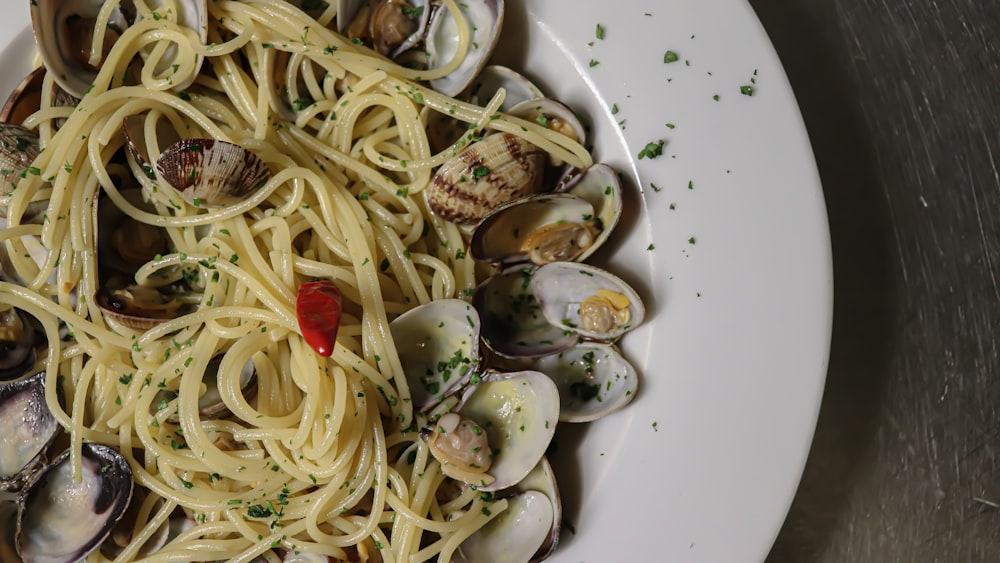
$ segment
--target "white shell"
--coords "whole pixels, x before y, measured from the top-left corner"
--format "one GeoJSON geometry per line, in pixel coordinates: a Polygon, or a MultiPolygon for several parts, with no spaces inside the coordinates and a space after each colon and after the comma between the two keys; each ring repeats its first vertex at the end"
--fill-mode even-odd
{"type": "Polygon", "coordinates": [[[486,561],[493,563],[529,563],[545,543],[549,536],[555,511],[552,502],[546,494],[536,491],[528,491],[507,499],[508,507],[461,544],[458,555],[454,560],[459,563],[474,563],[486,561]]]}
{"type": "Polygon", "coordinates": [[[450,390],[467,381],[479,364],[479,342],[480,320],[478,312],[467,302],[455,298],[435,301],[419,306],[396,318],[390,324],[390,330],[405,373],[414,405],[419,409],[429,408],[440,401],[450,390]]]}
{"type": "MultiPolygon", "coordinates": [[[[529,236],[541,227],[554,224],[585,223],[595,216],[594,206],[586,200],[571,194],[556,193],[554,194],[543,194],[519,200],[499,208],[486,217],[475,229],[470,244],[470,256],[477,261],[508,263],[528,261],[528,254],[521,248],[529,236]]],[[[593,245],[584,251],[588,256],[592,251],[593,245]]]]}
{"type": "Polygon", "coordinates": [[[602,341],[611,341],[615,340],[642,322],[645,314],[643,303],[635,290],[620,278],[609,272],[587,264],[568,262],[555,262],[539,267],[535,272],[531,281],[531,290],[537,300],[546,319],[553,327],[568,327],[584,337],[602,341]],[[582,325],[580,317],[580,305],[583,300],[596,294],[600,290],[610,290],[623,294],[629,301],[628,308],[629,318],[626,324],[619,326],[613,326],[608,332],[598,332],[587,330],[582,325]]]}
{"type": "Polygon", "coordinates": [[[503,111],[508,111],[519,103],[544,97],[542,91],[526,77],[507,67],[499,65],[489,65],[484,67],[469,88],[469,100],[473,103],[479,105],[486,105],[501,87],[505,89],[505,98],[499,109],[503,111]]]}
{"type": "Polygon", "coordinates": [[[522,264],[507,269],[483,282],[476,290],[473,296],[473,303],[482,320],[482,335],[484,343],[495,353],[507,358],[537,357],[552,354],[572,346],[579,338],[564,327],[554,326],[539,312],[538,303],[530,288],[536,267],[522,264]]]}
{"type": "Polygon", "coordinates": [[[44,389],[45,373],[42,372],[29,378],[6,384],[0,388],[0,431],[4,437],[4,445],[0,450],[0,491],[17,489],[31,472],[38,468],[44,461],[44,452],[47,447],[57,436],[61,429],[60,425],[47,407],[44,389]]]}
{"type": "MultiPolygon", "coordinates": [[[[430,81],[431,87],[437,91],[448,96],[456,96],[469,85],[489,58],[495,46],[504,22],[504,0],[466,0],[459,3],[469,29],[470,41],[469,50],[464,60],[458,68],[444,77],[430,81]]],[[[426,49],[428,56],[428,65],[431,69],[443,67],[455,57],[458,47],[458,31],[457,22],[448,9],[443,8],[438,10],[432,18],[427,30],[426,49]]]]}
{"type": "Polygon", "coordinates": [[[568,180],[561,190],[584,199],[591,203],[594,209],[595,217],[600,220],[601,230],[593,245],[575,260],[581,262],[590,257],[597,249],[601,247],[613,231],[621,217],[623,206],[621,179],[616,171],[605,163],[599,163],[593,165],[568,180]]]}
{"type": "Polygon", "coordinates": [[[479,490],[494,491],[505,489],[519,482],[526,477],[542,458],[553,437],[559,416],[559,395],[555,384],[544,374],[532,370],[512,373],[494,373],[489,375],[465,396],[459,410],[460,414],[475,421],[486,430],[491,448],[498,451],[488,472],[496,480],[485,486],[480,486],[479,490]]]}
{"type": "Polygon", "coordinates": [[[636,395],[638,388],[638,378],[635,370],[614,346],[600,343],[584,342],[562,352],[537,359],[533,368],[548,375],[558,387],[560,396],[560,422],[589,422],[610,414],[628,404],[636,395]]]}

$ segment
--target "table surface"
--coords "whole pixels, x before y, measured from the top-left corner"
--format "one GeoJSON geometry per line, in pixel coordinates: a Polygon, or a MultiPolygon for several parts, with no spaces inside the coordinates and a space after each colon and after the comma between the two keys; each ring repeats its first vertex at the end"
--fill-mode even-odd
{"type": "Polygon", "coordinates": [[[833,243],[835,276],[835,313],[830,368],[816,436],[798,494],[767,562],[1000,562],[1000,360],[997,350],[1000,334],[1000,10],[997,0],[751,0],[783,61],[803,113],[823,181],[833,243]]]}

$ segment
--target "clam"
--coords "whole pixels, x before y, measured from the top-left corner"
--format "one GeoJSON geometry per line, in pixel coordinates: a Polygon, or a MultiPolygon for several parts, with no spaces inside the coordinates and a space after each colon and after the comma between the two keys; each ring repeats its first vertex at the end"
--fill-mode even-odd
{"type": "Polygon", "coordinates": [[[541,313],[552,327],[562,327],[589,339],[608,342],[616,339],[642,322],[645,313],[643,304],[637,293],[627,283],[608,271],[585,264],[562,262],[554,262],[537,268],[530,282],[530,290],[537,301],[541,313]]]}
{"type": "MultiPolygon", "coordinates": [[[[503,0],[466,0],[458,4],[466,23],[469,40],[469,47],[464,59],[459,67],[444,77],[429,81],[432,88],[448,96],[454,96],[465,90],[489,59],[495,46],[503,25],[505,8],[503,0]]],[[[439,68],[449,63],[457,54],[459,33],[457,21],[448,9],[439,9],[434,14],[428,27],[425,42],[429,69],[439,68]]]]}
{"type": "Polygon", "coordinates": [[[6,561],[15,562],[20,560],[20,556],[16,552],[15,539],[15,535],[17,512],[17,506],[15,502],[11,501],[2,501],[0,504],[0,561],[6,561]]]}
{"type": "Polygon", "coordinates": [[[582,261],[589,257],[606,241],[619,219],[622,205],[620,180],[614,170],[604,164],[596,164],[572,178],[564,187],[564,193],[542,194],[522,199],[498,208],[484,219],[474,230],[470,245],[470,254],[474,259],[487,262],[514,263],[529,260],[533,263],[541,265],[556,261],[582,261]]]}
{"type": "Polygon", "coordinates": [[[470,86],[467,96],[470,102],[479,105],[485,105],[502,87],[505,91],[505,98],[499,109],[504,112],[508,112],[520,103],[545,97],[536,85],[519,73],[505,66],[499,65],[488,65],[483,68],[470,86]]]}
{"type": "MultiPolygon", "coordinates": [[[[170,252],[171,244],[167,231],[161,227],[141,222],[127,215],[109,198],[101,198],[98,207],[98,253],[99,265],[103,278],[115,275],[133,276],[139,267],[158,256],[170,252]]],[[[120,191],[121,196],[132,205],[144,211],[155,213],[155,208],[143,199],[142,191],[138,189],[120,191]]]]}
{"type": "Polygon", "coordinates": [[[68,450],[31,481],[20,498],[16,537],[17,549],[25,563],[38,562],[74,562],[83,559],[103,542],[126,511],[133,489],[133,474],[125,458],[116,450],[107,446],[87,443],[82,446],[82,479],[79,483],[74,479],[68,450]]]}
{"type": "Polygon", "coordinates": [[[464,394],[457,412],[441,415],[433,429],[422,433],[432,453],[441,464],[443,472],[454,479],[468,483],[484,491],[494,491],[507,488],[521,481],[536,466],[551,442],[559,416],[559,398],[555,384],[544,374],[532,370],[512,373],[491,372],[483,377],[481,382],[473,386],[464,394]]]}
{"type": "Polygon", "coordinates": [[[48,407],[45,398],[45,371],[31,377],[5,384],[0,389],[0,424],[4,437],[4,445],[0,452],[0,491],[19,490],[33,473],[45,463],[45,452],[50,443],[57,437],[62,429],[48,407]]]}
{"type": "MultiPolygon", "coordinates": [[[[149,494],[148,490],[142,487],[136,486],[125,513],[112,530],[108,537],[101,545],[101,554],[110,559],[118,557],[131,542],[134,536],[135,524],[142,506],[149,494]]],[[[172,514],[149,538],[136,552],[137,557],[147,557],[155,553],[169,541],[171,536],[171,521],[181,517],[172,514]]],[[[161,497],[154,501],[151,514],[160,509],[165,502],[161,497]]],[[[183,515],[182,510],[177,513],[183,515]]]]}
{"type": "MultiPolygon", "coordinates": [[[[35,132],[18,125],[7,123],[0,123],[0,197],[8,196],[12,194],[18,183],[22,179],[41,150],[39,137],[35,132]]],[[[35,202],[28,205],[22,219],[30,219],[39,213],[47,206],[47,202],[35,202]]],[[[7,203],[0,203],[0,216],[6,217],[8,213],[7,203]]]]}
{"type": "MultiPolygon", "coordinates": [[[[80,99],[88,92],[97,76],[102,61],[118,38],[136,16],[133,3],[126,0],[117,5],[111,15],[108,28],[104,36],[101,52],[95,53],[91,50],[97,17],[104,3],[100,0],[36,0],[31,3],[32,24],[40,55],[46,68],[54,74],[54,79],[65,91],[80,99]]],[[[178,23],[195,31],[204,43],[207,39],[207,5],[205,0],[180,0],[176,3],[178,23]]],[[[169,70],[176,61],[176,49],[171,45],[159,62],[156,71],[161,74],[169,70]]],[[[193,81],[202,62],[200,54],[195,63],[195,72],[174,82],[174,88],[183,89],[193,81]]]]}
{"type": "Polygon", "coordinates": [[[431,10],[428,0],[387,0],[345,1],[341,0],[338,4],[338,30],[352,39],[362,39],[378,53],[393,58],[423,42],[431,10]]]}
{"type": "MultiPolygon", "coordinates": [[[[139,169],[150,179],[155,179],[155,171],[150,163],[156,161],[151,156],[145,133],[146,114],[129,115],[124,119],[122,127],[128,149],[127,156],[133,160],[139,169]]],[[[155,130],[158,144],[161,148],[170,146],[182,140],[173,125],[165,118],[157,119],[155,130]]]]}
{"type": "MultiPolygon", "coordinates": [[[[215,419],[227,417],[231,412],[223,400],[219,388],[219,368],[224,355],[220,354],[215,356],[210,360],[203,374],[202,381],[206,390],[198,397],[198,408],[202,419],[215,419]]],[[[241,369],[239,379],[239,384],[245,399],[249,401],[255,397],[257,392],[256,377],[256,369],[252,360],[248,360],[241,369]]],[[[152,402],[151,408],[158,409],[178,396],[175,392],[163,390],[159,392],[152,402]]],[[[167,419],[173,423],[178,423],[179,417],[175,412],[167,419]]]]}
{"type": "Polygon", "coordinates": [[[430,302],[415,308],[394,319],[389,325],[408,382],[414,405],[419,409],[426,409],[441,401],[449,392],[468,381],[479,365],[479,352],[480,320],[477,311],[465,301],[454,299],[444,299],[430,302]]]}
{"type": "Polygon", "coordinates": [[[538,357],[555,353],[573,346],[579,337],[565,326],[551,324],[542,314],[539,303],[531,289],[536,266],[522,264],[510,267],[483,282],[476,290],[473,296],[473,304],[482,319],[482,334],[484,343],[495,353],[507,358],[538,357]]]}
{"type": "Polygon", "coordinates": [[[560,353],[536,359],[532,368],[548,375],[558,387],[560,396],[560,422],[589,422],[610,414],[628,404],[635,396],[638,386],[638,378],[634,368],[621,354],[615,346],[596,342],[583,342],[560,353]]]}
{"type": "Polygon", "coordinates": [[[542,172],[545,155],[538,147],[514,135],[507,133],[492,134],[470,145],[457,155],[444,163],[435,174],[426,192],[427,201],[434,213],[447,220],[457,223],[476,223],[503,203],[538,193],[541,188],[542,172]]]}
{"type": "MultiPolygon", "coordinates": [[[[0,109],[0,122],[6,123],[21,124],[26,118],[40,109],[41,105],[43,82],[46,72],[45,66],[41,66],[32,71],[14,90],[0,109]]],[[[54,107],[64,106],[69,107],[75,107],[79,101],[56,84],[53,90],[50,105],[54,107]]],[[[61,125],[61,120],[56,122],[57,126],[61,125]]]]}
{"type": "MultiPolygon", "coordinates": [[[[526,100],[515,105],[508,110],[511,115],[535,122],[547,128],[582,144],[586,141],[586,130],[574,112],[567,106],[561,102],[548,98],[539,98],[526,100]]],[[[560,161],[551,161],[552,166],[561,166],[565,163],[560,161]]]]}
{"type": "Polygon", "coordinates": [[[34,34],[43,63],[61,87],[75,97],[82,98],[92,85],[98,73],[101,62],[127,25],[125,14],[120,8],[115,9],[108,26],[100,53],[91,53],[95,23],[104,2],[97,0],[38,0],[31,3],[31,15],[34,34]]]}
{"type": "Polygon", "coordinates": [[[36,359],[35,344],[36,333],[33,322],[16,308],[8,308],[0,312],[0,380],[8,380],[15,379],[26,373],[34,364],[36,359]]]}
{"type": "Polygon", "coordinates": [[[136,330],[145,331],[166,321],[191,312],[197,307],[196,297],[192,294],[173,290],[173,288],[159,288],[135,284],[121,284],[118,278],[114,278],[96,292],[94,298],[107,319],[136,330]]]}
{"type": "Polygon", "coordinates": [[[167,148],[156,161],[156,168],[161,177],[188,202],[196,207],[223,207],[241,202],[258,189],[270,178],[270,171],[265,163],[253,152],[235,144],[217,140],[193,138],[180,141],[167,148]]]}
{"type": "Polygon", "coordinates": [[[526,563],[543,560],[554,550],[558,543],[561,521],[561,501],[552,469],[544,456],[532,471],[516,485],[504,491],[497,492],[495,496],[507,498],[508,508],[460,544],[454,560],[458,563],[473,563],[486,560],[498,563],[526,563]]]}

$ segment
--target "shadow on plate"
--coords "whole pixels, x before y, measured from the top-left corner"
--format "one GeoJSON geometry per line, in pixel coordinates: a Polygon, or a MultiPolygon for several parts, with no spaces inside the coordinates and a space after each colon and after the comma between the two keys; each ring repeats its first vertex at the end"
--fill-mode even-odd
{"type": "Polygon", "coordinates": [[[814,561],[822,554],[845,509],[851,492],[871,462],[878,411],[885,398],[891,354],[896,344],[893,325],[898,312],[895,268],[896,256],[892,246],[889,210],[876,168],[873,148],[859,107],[852,102],[847,70],[835,44],[823,35],[818,18],[831,15],[806,11],[806,2],[781,2],[774,0],[751,0],[781,59],[801,109],[817,159],[829,215],[834,261],[834,319],[830,366],[815,437],[800,486],[783,527],[767,561],[771,563],[814,561]]]}

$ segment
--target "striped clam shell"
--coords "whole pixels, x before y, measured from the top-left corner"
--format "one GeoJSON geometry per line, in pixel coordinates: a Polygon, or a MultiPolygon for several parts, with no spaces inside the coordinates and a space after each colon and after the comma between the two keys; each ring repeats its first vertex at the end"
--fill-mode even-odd
{"type": "Polygon", "coordinates": [[[258,189],[270,178],[270,171],[265,163],[252,152],[236,144],[209,139],[193,138],[180,141],[167,148],[156,161],[156,168],[162,178],[180,193],[187,202],[200,207],[223,207],[241,202],[258,189]]]}
{"type": "Polygon", "coordinates": [[[427,201],[434,213],[447,220],[457,223],[477,223],[501,204],[536,194],[541,190],[546,154],[536,146],[512,134],[499,132],[472,144],[442,165],[433,177],[427,192],[427,201]]]}

